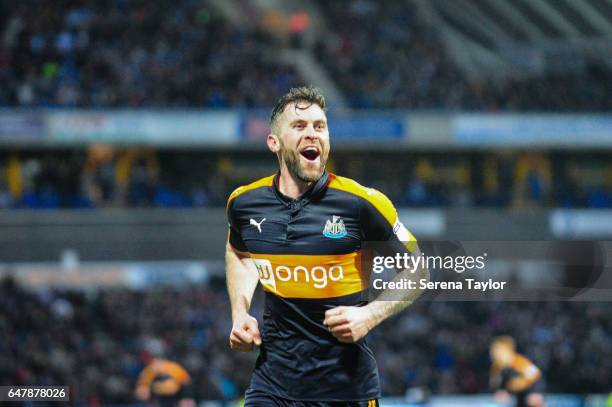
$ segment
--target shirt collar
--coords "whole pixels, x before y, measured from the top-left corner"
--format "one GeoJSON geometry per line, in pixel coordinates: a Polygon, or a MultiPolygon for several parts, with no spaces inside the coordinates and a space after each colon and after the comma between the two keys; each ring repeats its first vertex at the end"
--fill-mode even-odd
{"type": "Polygon", "coordinates": [[[289,206],[297,204],[302,206],[321,194],[326,188],[328,184],[329,178],[328,172],[325,169],[322,176],[315,182],[299,197],[294,199],[286,196],[280,191],[279,186],[280,170],[274,178],[273,187],[274,191],[277,196],[281,201],[289,206]]]}

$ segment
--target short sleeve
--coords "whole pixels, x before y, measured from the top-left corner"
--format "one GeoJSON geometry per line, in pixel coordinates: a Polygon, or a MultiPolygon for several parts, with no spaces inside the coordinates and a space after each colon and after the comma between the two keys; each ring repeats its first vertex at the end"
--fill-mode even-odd
{"type": "Polygon", "coordinates": [[[415,238],[399,219],[396,209],[388,198],[380,192],[370,188],[362,203],[360,213],[360,219],[363,237],[366,241],[389,242],[398,247],[402,246],[410,252],[414,252],[417,246],[417,242],[415,238]]]}
{"type": "Polygon", "coordinates": [[[232,247],[239,251],[243,252],[247,252],[248,250],[241,236],[237,221],[235,216],[234,205],[235,201],[231,196],[228,202],[226,211],[228,223],[228,240],[232,247]]]}

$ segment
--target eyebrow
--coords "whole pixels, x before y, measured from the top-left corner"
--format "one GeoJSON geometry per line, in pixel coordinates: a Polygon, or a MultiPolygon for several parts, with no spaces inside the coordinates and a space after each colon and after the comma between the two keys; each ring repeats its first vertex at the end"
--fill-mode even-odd
{"type": "MultiPolygon", "coordinates": [[[[292,121],[288,124],[293,125],[302,122],[308,122],[308,120],[304,119],[296,119],[292,121]]],[[[317,119],[312,121],[315,123],[323,123],[327,124],[327,123],[326,119],[317,119]]]]}

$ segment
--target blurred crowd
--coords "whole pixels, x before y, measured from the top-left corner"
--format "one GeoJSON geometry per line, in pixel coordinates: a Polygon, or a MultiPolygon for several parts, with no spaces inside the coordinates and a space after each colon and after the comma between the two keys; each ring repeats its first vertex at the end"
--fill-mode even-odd
{"type": "Polygon", "coordinates": [[[550,302],[531,303],[521,302],[435,302],[417,304],[371,333],[371,342],[378,360],[384,394],[403,394],[407,389],[418,388],[438,394],[463,393],[480,393],[488,391],[488,371],[490,364],[487,351],[491,338],[500,334],[511,334],[517,339],[519,353],[526,355],[543,371],[543,381],[539,389],[547,392],[572,393],[609,392],[612,369],[612,325],[604,303],[550,302]]]}
{"type": "Polygon", "coordinates": [[[612,98],[605,85],[612,82],[612,73],[608,67],[590,61],[584,69],[573,72],[557,72],[526,78],[510,78],[506,81],[494,82],[487,79],[468,78],[452,61],[440,37],[440,32],[433,29],[419,16],[415,2],[405,1],[344,0],[334,1],[317,0],[317,4],[324,12],[331,32],[329,36],[322,37],[316,47],[317,56],[344,92],[352,105],[361,108],[398,108],[431,109],[441,108],[494,111],[504,110],[517,111],[525,110],[538,111],[609,111],[612,107],[612,98]]]}
{"type": "MultiPolygon", "coordinates": [[[[11,5],[5,2],[0,7],[0,106],[126,107],[270,107],[288,88],[305,81],[279,57],[283,49],[302,46],[302,37],[311,26],[312,17],[303,9],[286,15],[272,7],[265,13],[257,13],[247,0],[228,5],[247,23],[232,22],[212,1],[162,0],[154,2],[113,0],[95,1],[62,0],[50,2],[28,0],[11,5]],[[286,30],[292,36],[288,42],[286,30]]],[[[341,0],[333,1],[318,0],[318,5],[326,23],[313,42],[314,55],[345,95],[350,106],[358,108],[443,108],[473,110],[503,110],[608,111],[612,106],[612,99],[605,85],[612,81],[610,70],[591,61],[578,71],[541,74],[528,78],[509,78],[505,81],[492,82],[486,78],[469,78],[455,64],[439,37],[440,33],[420,17],[414,2],[406,1],[341,0]]]]}
{"type": "MultiPolygon", "coordinates": [[[[133,391],[138,374],[150,356],[164,356],[181,363],[192,375],[197,399],[231,400],[241,397],[248,383],[256,355],[231,352],[226,344],[230,327],[229,303],[221,282],[217,288],[197,287],[134,291],[127,289],[95,291],[26,290],[7,278],[0,285],[0,385],[70,385],[73,392],[71,402],[93,405],[134,402],[133,391]]],[[[384,396],[401,396],[410,389],[422,389],[438,394],[487,392],[488,388],[488,349],[490,338],[501,333],[514,335],[521,351],[543,369],[543,386],[547,392],[608,392],[612,373],[612,328],[606,303],[480,303],[427,303],[423,302],[378,327],[368,337],[378,360],[384,396]]],[[[261,316],[262,302],[258,294],[252,313],[261,316]]]]}
{"type": "Polygon", "coordinates": [[[40,154],[8,155],[5,160],[0,159],[0,207],[41,209],[58,208],[147,207],[192,207],[207,206],[221,202],[226,191],[219,189],[213,175],[216,170],[207,160],[201,161],[194,157],[176,161],[170,158],[162,163],[155,152],[145,149],[124,149],[119,151],[103,146],[95,146],[86,151],[57,151],[40,154]],[[218,198],[211,202],[210,194],[218,198]]]}
{"type": "Polygon", "coordinates": [[[416,14],[414,5],[407,2],[377,2],[364,0],[354,1],[345,0],[330,2],[321,0],[316,3],[323,9],[332,31],[329,37],[323,37],[317,45],[316,52],[318,57],[355,107],[366,108],[381,107],[431,108],[452,106],[458,84],[462,83],[462,77],[445,54],[443,46],[432,30],[422,26],[416,14]]]}
{"type": "MultiPolygon", "coordinates": [[[[221,152],[155,151],[150,149],[95,146],[85,150],[61,150],[50,152],[17,152],[0,154],[0,208],[61,208],[142,207],[198,207],[223,206],[234,188],[277,172],[277,161],[271,154],[263,152],[221,152]]],[[[381,152],[373,154],[339,151],[328,161],[328,170],[382,191],[398,206],[423,207],[514,207],[612,208],[612,162],[608,153],[476,152],[458,154],[381,152]]]]}
{"type": "Polygon", "coordinates": [[[102,292],[57,292],[53,291],[27,292],[9,280],[3,280],[0,289],[0,384],[5,385],[27,384],[50,385],[68,385],[72,389],[71,400],[74,404],[86,403],[90,405],[128,403],[136,401],[133,394],[138,375],[151,356],[165,356],[180,362],[191,374],[197,399],[236,399],[246,386],[254,355],[230,353],[227,344],[227,333],[231,327],[229,319],[219,317],[226,314],[229,304],[222,290],[216,291],[203,287],[183,290],[162,289],[140,292],[124,289],[102,292]]]}
{"type": "Polygon", "coordinates": [[[4,2],[0,7],[0,105],[18,106],[161,107],[241,107],[270,106],[280,94],[297,82],[293,70],[274,62],[274,38],[256,28],[236,27],[224,20],[207,1],[163,0],[153,2],[112,0],[96,1],[80,1],[62,0],[46,2],[28,0],[11,4],[4,2]]]}

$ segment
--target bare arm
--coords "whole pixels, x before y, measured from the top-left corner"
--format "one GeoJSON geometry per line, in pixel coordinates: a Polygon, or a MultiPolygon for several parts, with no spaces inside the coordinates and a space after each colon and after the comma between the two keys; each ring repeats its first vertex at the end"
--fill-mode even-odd
{"type": "MultiPolygon", "coordinates": [[[[422,294],[423,290],[419,288],[412,290],[401,290],[401,298],[398,299],[398,293],[393,290],[386,290],[382,292],[376,300],[370,303],[365,307],[370,312],[372,328],[376,326],[388,318],[402,311],[410,305],[422,294]]],[[[401,281],[401,279],[411,280],[416,282],[416,287],[419,287],[419,281],[422,279],[429,281],[430,275],[428,269],[424,268],[420,268],[412,272],[408,270],[403,270],[396,275],[393,281],[401,281]]],[[[420,256],[420,250],[417,246],[412,254],[415,256],[420,256]]]]}
{"type": "Polygon", "coordinates": [[[500,388],[501,388],[502,381],[501,374],[501,370],[497,365],[493,363],[490,368],[489,375],[489,385],[492,390],[496,390],[500,388]]]}
{"type": "Polygon", "coordinates": [[[248,253],[238,251],[232,247],[229,241],[226,246],[226,275],[227,287],[230,299],[232,311],[232,318],[236,315],[249,312],[252,298],[258,282],[258,275],[252,268],[252,262],[248,253]]]}
{"type": "MultiPolygon", "coordinates": [[[[415,301],[422,293],[423,289],[406,290],[402,290],[399,300],[398,293],[388,289],[382,292],[376,300],[363,307],[342,306],[326,311],[324,324],[328,326],[333,335],[338,338],[339,341],[348,343],[357,341],[362,338],[371,330],[383,321],[391,316],[396,314],[403,310],[415,301]]],[[[395,276],[394,281],[399,281],[403,278],[410,280],[417,281],[421,279],[425,279],[429,280],[429,271],[423,268],[419,268],[413,273],[408,270],[404,270],[400,272],[395,276]]],[[[413,255],[418,256],[421,251],[417,248],[413,251],[413,255]]]]}
{"type": "Polygon", "coordinates": [[[247,252],[236,251],[228,241],[226,248],[226,277],[227,287],[231,305],[233,327],[230,336],[230,347],[235,350],[242,351],[248,351],[252,350],[254,345],[261,345],[261,339],[257,321],[249,314],[252,298],[258,282],[258,274],[252,267],[252,262],[247,252]]]}
{"type": "Polygon", "coordinates": [[[138,378],[137,385],[135,391],[136,398],[142,401],[148,401],[150,397],[150,385],[155,375],[155,372],[152,365],[148,365],[143,369],[138,378]]]}

